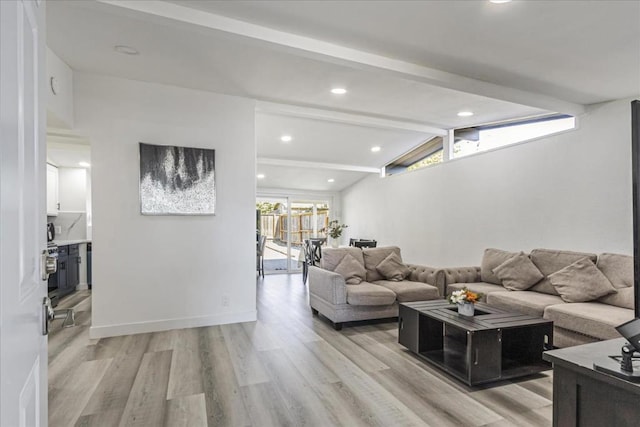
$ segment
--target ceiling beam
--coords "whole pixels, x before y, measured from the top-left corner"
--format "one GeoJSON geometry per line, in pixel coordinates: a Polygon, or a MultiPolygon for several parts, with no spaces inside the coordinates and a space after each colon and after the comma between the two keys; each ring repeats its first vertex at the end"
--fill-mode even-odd
{"type": "Polygon", "coordinates": [[[418,123],[399,120],[382,118],[365,115],[341,112],[322,109],[305,107],[294,105],[277,103],[262,101],[257,101],[256,106],[256,111],[264,113],[319,120],[385,129],[405,130],[431,134],[439,136],[443,136],[447,134],[447,130],[433,126],[418,123]]]}
{"type": "Polygon", "coordinates": [[[321,169],[347,171],[355,172],[374,173],[379,174],[382,169],[379,168],[351,165],[328,163],[305,161],[291,160],[257,157],[257,163],[263,165],[294,167],[302,168],[321,169]]]}
{"type": "Polygon", "coordinates": [[[91,147],[87,144],[79,144],[67,141],[67,140],[52,139],[47,138],[47,150],[69,151],[72,152],[83,152],[88,153],[91,151],[91,147]]]}
{"type": "Polygon", "coordinates": [[[451,73],[384,56],[371,53],[316,39],[282,31],[194,9],[176,4],[153,0],[138,1],[134,0],[98,0],[102,3],[177,21],[199,26],[277,45],[312,58],[362,69],[372,70],[408,80],[419,82],[450,89],[566,114],[577,115],[584,113],[586,108],[582,105],[566,101],[546,95],[504,86],[451,73]]]}
{"type": "Polygon", "coordinates": [[[76,132],[72,130],[65,129],[52,127],[47,127],[46,132],[46,136],[47,142],[55,142],[67,144],[85,146],[89,146],[90,142],[89,138],[76,132]]]}

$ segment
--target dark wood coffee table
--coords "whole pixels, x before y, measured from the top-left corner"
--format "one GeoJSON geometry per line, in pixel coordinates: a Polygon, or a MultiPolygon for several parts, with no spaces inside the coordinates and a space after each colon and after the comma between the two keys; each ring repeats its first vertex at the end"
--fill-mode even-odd
{"type": "Polygon", "coordinates": [[[553,322],[542,318],[506,311],[477,302],[474,317],[467,317],[459,315],[455,306],[443,300],[404,303],[399,305],[399,343],[429,362],[442,369],[470,386],[528,375],[550,369],[551,365],[541,359],[543,351],[551,349],[553,344],[553,322]]]}

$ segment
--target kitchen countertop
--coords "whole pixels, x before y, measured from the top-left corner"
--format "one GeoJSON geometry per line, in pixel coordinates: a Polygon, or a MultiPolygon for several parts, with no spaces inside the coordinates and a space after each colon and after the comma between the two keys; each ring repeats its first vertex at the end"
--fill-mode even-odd
{"type": "Polygon", "coordinates": [[[60,240],[54,239],[53,243],[57,244],[59,246],[87,243],[91,242],[91,240],[89,239],[85,239],[65,240],[60,240]]]}

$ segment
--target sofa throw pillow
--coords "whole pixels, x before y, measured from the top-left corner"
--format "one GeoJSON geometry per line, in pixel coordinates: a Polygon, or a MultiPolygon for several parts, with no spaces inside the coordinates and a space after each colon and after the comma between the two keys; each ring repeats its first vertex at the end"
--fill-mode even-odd
{"type": "Polygon", "coordinates": [[[346,284],[360,284],[364,279],[366,275],[366,271],[364,267],[355,257],[348,253],[347,253],[334,269],[334,272],[339,274],[344,277],[346,284]]]}
{"type": "Polygon", "coordinates": [[[364,266],[364,259],[362,254],[362,250],[355,248],[350,247],[344,248],[334,248],[328,247],[326,248],[322,247],[322,251],[320,263],[320,267],[330,271],[334,271],[338,264],[342,261],[344,257],[348,254],[352,255],[357,261],[364,266]]]}
{"type": "Polygon", "coordinates": [[[597,254],[561,250],[545,249],[533,249],[530,254],[530,258],[536,266],[546,277],[529,289],[533,291],[553,295],[560,295],[547,277],[558,271],[583,258],[587,257],[595,263],[597,259],[597,254]]]}
{"type": "Polygon", "coordinates": [[[399,247],[393,246],[383,246],[385,247],[369,248],[362,248],[364,249],[355,248],[351,249],[358,250],[362,253],[364,261],[364,265],[367,272],[366,277],[366,281],[372,283],[376,281],[386,279],[376,268],[389,254],[396,253],[401,258],[401,252],[399,247]]]}
{"type": "Polygon", "coordinates": [[[515,252],[509,252],[493,248],[489,248],[484,251],[484,254],[482,260],[480,273],[481,279],[484,282],[502,285],[502,281],[493,273],[493,269],[497,267],[509,259],[517,255],[515,252]]]}
{"type": "Polygon", "coordinates": [[[618,254],[604,253],[599,255],[596,265],[601,272],[605,275],[616,289],[629,287],[633,287],[634,283],[634,260],[633,256],[618,254]]]}
{"type": "Polygon", "coordinates": [[[591,301],[612,293],[617,292],[611,283],[589,258],[585,257],[554,273],[548,276],[551,283],[564,301],[570,303],[591,301]]]}
{"type": "Polygon", "coordinates": [[[520,252],[519,254],[509,259],[497,267],[493,269],[493,273],[501,280],[504,287],[510,290],[526,290],[545,277],[530,259],[524,252],[520,252]]]}
{"type": "Polygon", "coordinates": [[[387,280],[392,281],[401,281],[408,277],[410,273],[410,269],[406,265],[402,263],[400,256],[395,253],[391,253],[382,261],[376,266],[377,271],[384,276],[387,280]]]}

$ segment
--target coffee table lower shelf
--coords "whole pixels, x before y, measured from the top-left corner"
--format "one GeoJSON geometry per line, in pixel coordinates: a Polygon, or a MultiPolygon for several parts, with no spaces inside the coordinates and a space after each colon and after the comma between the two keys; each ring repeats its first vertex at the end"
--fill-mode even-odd
{"type": "Polygon", "coordinates": [[[400,305],[399,322],[399,342],[423,359],[470,386],[478,385],[530,375],[551,369],[551,365],[542,359],[542,352],[552,346],[552,322],[536,317],[510,313],[480,304],[477,311],[481,314],[476,318],[465,318],[452,311],[450,305],[442,301],[406,303],[400,305]]]}
{"type": "MultiPolygon", "coordinates": [[[[464,363],[463,356],[459,355],[455,355],[460,359],[458,363],[445,362],[445,351],[440,350],[420,353],[416,355],[429,363],[441,369],[459,380],[472,386],[479,385],[526,376],[549,370],[552,368],[551,364],[543,361],[535,363],[525,364],[524,365],[516,361],[503,359],[500,375],[490,379],[469,382],[469,372],[464,363]]],[[[447,356],[450,360],[451,355],[447,356]]]]}

